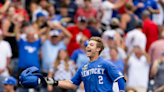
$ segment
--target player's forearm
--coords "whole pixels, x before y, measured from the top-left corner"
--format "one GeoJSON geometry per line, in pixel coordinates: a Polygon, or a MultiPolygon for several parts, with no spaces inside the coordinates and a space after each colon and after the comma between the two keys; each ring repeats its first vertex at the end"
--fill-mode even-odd
{"type": "Polygon", "coordinates": [[[69,81],[58,81],[58,87],[60,87],[66,89],[75,89],[76,87],[77,86],[73,84],[69,81]]]}

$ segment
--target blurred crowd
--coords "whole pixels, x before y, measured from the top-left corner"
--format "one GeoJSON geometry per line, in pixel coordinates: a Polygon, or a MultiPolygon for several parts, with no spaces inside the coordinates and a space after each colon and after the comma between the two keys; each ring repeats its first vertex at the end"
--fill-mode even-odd
{"type": "MultiPolygon", "coordinates": [[[[77,89],[71,90],[50,86],[43,82],[35,88],[31,89],[23,88],[18,82],[20,73],[25,69],[32,66],[38,67],[43,75],[50,77],[56,80],[70,80],[78,68],[89,60],[85,53],[85,48],[90,37],[97,36],[102,38],[106,47],[100,54],[100,56],[112,62],[124,74],[126,81],[126,92],[164,92],[164,30],[163,26],[164,20],[164,14],[163,10],[164,6],[164,0],[0,0],[0,92],[24,92],[84,92],[83,82],[77,89]]],[[[117,83],[114,83],[113,89],[117,91],[117,83]]]]}

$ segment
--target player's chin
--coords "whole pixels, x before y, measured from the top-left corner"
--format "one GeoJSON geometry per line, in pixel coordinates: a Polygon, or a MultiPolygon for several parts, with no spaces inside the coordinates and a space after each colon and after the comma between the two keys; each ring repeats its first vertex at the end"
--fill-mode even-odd
{"type": "Polygon", "coordinates": [[[87,57],[91,57],[91,54],[90,53],[86,53],[87,57]]]}

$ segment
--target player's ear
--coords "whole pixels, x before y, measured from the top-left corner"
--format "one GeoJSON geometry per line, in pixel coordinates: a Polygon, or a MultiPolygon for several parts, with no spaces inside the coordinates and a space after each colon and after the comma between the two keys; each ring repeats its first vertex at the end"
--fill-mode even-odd
{"type": "Polygon", "coordinates": [[[101,49],[102,48],[96,48],[96,50],[98,53],[101,49]]]}

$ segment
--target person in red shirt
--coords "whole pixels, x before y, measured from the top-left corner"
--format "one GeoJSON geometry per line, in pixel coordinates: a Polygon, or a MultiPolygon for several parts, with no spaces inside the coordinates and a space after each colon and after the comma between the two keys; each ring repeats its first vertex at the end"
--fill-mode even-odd
{"type": "Polygon", "coordinates": [[[87,27],[87,21],[86,17],[82,16],[79,16],[77,19],[77,25],[73,26],[72,26],[66,29],[72,34],[72,38],[70,42],[71,43],[69,43],[67,48],[69,56],[71,56],[71,55],[74,50],[79,48],[79,44],[80,40],[83,35],[87,37],[88,37],[88,40],[91,36],[91,34],[89,30],[85,28],[87,27]]]}
{"type": "Polygon", "coordinates": [[[21,0],[13,0],[13,4],[16,10],[16,12],[15,13],[19,15],[20,14],[24,16],[26,21],[29,21],[30,19],[28,14],[26,10],[22,8],[21,4],[21,0]]]}
{"type": "Polygon", "coordinates": [[[77,21],[78,16],[84,16],[88,19],[91,17],[93,17],[97,19],[98,12],[96,12],[98,11],[92,8],[91,8],[90,4],[91,6],[91,0],[84,0],[84,7],[83,8],[79,8],[76,12],[74,19],[75,24],[77,21]]]}
{"type": "Polygon", "coordinates": [[[147,52],[151,44],[152,43],[157,40],[158,40],[158,34],[159,36],[158,31],[158,27],[155,23],[151,21],[150,17],[151,13],[147,10],[146,10],[142,12],[141,17],[142,15],[143,25],[143,34],[144,32],[147,38],[146,50],[147,52]]]}

